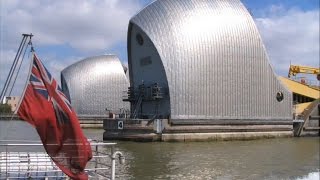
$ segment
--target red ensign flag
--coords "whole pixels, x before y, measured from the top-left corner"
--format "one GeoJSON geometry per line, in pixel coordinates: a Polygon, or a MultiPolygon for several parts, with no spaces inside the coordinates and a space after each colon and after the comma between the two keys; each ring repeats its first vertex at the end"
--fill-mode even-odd
{"type": "Polygon", "coordinates": [[[88,179],[88,177],[84,170],[88,161],[92,158],[92,153],[90,144],[82,131],[76,114],[70,105],[70,101],[61,90],[55,79],[51,75],[42,63],[38,57],[34,54],[33,57],[33,64],[27,86],[19,108],[17,112],[20,118],[28,122],[35,127],[40,137],[44,147],[48,154],[59,168],[72,179],[88,179]]]}

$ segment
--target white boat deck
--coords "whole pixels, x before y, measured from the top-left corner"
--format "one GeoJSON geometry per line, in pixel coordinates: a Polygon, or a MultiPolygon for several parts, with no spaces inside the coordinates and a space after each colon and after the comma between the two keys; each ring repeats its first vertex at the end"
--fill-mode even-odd
{"type": "MultiPolygon", "coordinates": [[[[13,152],[12,150],[16,147],[42,146],[42,144],[37,143],[25,144],[27,143],[17,144],[1,144],[0,140],[0,147],[7,149],[3,152],[0,152],[0,180],[17,179],[69,179],[55,164],[47,154],[46,152],[13,152]]],[[[115,179],[115,169],[116,157],[117,155],[121,164],[124,160],[122,153],[118,151],[114,152],[114,147],[117,143],[106,143],[100,142],[98,143],[91,143],[93,155],[93,158],[89,161],[85,170],[88,174],[90,179],[115,179]]]]}

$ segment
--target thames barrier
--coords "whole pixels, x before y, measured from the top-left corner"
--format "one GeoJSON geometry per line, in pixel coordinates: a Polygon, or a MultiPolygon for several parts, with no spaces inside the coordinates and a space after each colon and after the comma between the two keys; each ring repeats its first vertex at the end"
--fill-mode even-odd
{"type": "Polygon", "coordinates": [[[97,125],[90,125],[90,121],[82,121],[84,126],[101,126],[103,120],[104,140],[172,141],[194,141],[248,139],[300,136],[304,134],[319,136],[319,89],[302,84],[283,77],[278,77],[273,70],[259,32],[251,15],[243,4],[238,0],[226,1],[220,0],[198,1],[181,1],[159,0],[150,4],[129,20],[127,38],[128,68],[121,64],[116,56],[108,55],[97,57],[91,57],[68,67],[62,71],[62,87],[70,91],[71,100],[79,115],[101,122],[97,125]],[[104,74],[99,71],[99,67],[107,69],[104,74]],[[94,73],[89,80],[88,75],[94,73]],[[87,80],[79,82],[79,78],[87,80]]]}

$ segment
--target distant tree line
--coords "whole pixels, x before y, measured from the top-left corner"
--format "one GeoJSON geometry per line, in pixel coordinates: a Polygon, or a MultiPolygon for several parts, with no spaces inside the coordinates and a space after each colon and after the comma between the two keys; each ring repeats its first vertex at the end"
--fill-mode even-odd
{"type": "Polygon", "coordinates": [[[12,113],[11,108],[12,107],[8,104],[0,104],[0,114],[11,114],[12,113]]]}

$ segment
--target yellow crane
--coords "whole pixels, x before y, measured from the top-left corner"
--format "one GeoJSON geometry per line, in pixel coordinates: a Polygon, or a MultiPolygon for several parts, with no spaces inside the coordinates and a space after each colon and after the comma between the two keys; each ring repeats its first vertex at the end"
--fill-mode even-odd
{"type": "Polygon", "coordinates": [[[316,68],[307,66],[295,65],[290,65],[288,76],[290,78],[292,76],[297,76],[295,75],[299,73],[308,74],[313,74],[317,75],[317,79],[320,80],[320,68],[316,68]]]}

